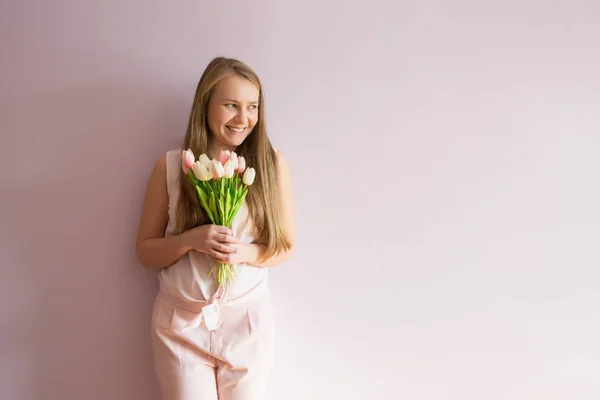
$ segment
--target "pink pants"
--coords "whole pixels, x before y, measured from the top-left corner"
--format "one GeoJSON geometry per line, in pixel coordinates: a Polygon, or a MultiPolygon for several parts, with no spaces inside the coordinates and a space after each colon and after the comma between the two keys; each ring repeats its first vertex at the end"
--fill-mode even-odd
{"type": "Polygon", "coordinates": [[[191,321],[197,320],[205,303],[190,303],[161,292],[155,301],[152,319],[152,342],[156,369],[164,400],[264,400],[266,396],[267,380],[272,367],[274,324],[272,314],[270,293],[268,290],[258,298],[223,306],[218,328],[209,332],[205,322],[186,330],[191,321]]]}

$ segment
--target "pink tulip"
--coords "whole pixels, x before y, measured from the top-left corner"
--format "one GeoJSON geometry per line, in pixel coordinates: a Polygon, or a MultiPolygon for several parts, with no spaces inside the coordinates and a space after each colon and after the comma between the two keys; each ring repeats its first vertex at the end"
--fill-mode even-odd
{"type": "Polygon", "coordinates": [[[225,174],[225,171],[223,165],[219,162],[215,162],[212,164],[211,171],[214,179],[218,179],[222,178],[225,174]]]}
{"type": "Polygon", "coordinates": [[[231,152],[229,160],[232,162],[234,172],[237,170],[238,166],[238,157],[236,153],[235,152],[231,152]]]}
{"type": "Polygon", "coordinates": [[[187,175],[191,168],[194,164],[195,162],[195,158],[193,152],[189,149],[182,152],[182,167],[185,174],[187,175]]]}
{"type": "Polygon", "coordinates": [[[223,165],[229,160],[231,152],[228,150],[222,150],[219,156],[219,160],[222,165],[223,165]]]}
{"type": "Polygon", "coordinates": [[[236,170],[239,173],[243,173],[245,169],[246,166],[244,157],[242,156],[241,155],[238,159],[238,166],[236,170]]]}

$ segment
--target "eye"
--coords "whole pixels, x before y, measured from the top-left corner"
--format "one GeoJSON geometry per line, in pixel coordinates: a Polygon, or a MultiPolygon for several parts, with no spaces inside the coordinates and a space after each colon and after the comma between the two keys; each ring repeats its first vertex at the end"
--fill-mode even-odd
{"type": "Polygon", "coordinates": [[[258,106],[256,105],[251,105],[250,108],[253,109],[253,110],[258,108],[258,106]]]}
{"type": "Polygon", "coordinates": [[[232,103],[227,103],[229,104],[224,104],[226,105],[224,106],[229,108],[229,106],[237,107],[236,106],[236,105],[232,103]]]}

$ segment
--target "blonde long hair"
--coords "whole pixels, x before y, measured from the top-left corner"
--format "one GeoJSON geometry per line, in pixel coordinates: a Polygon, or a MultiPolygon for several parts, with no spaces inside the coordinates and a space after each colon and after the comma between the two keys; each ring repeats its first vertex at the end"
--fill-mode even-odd
{"type": "MultiPolygon", "coordinates": [[[[278,253],[288,250],[292,245],[282,227],[282,214],[277,183],[278,171],[275,152],[267,135],[264,105],[264,95],[260,81],[256,73],[247,65],[236,59],[217,57],[210,62],[201,77],[196,90],[182,149],[191,149],[196,156],[207,153],[212,140],[208,123],[208,105],[217,83],[227,76],[236,75],[246,79],[258,87],[259,91],[258,120],[251,133],[237,149],[236,153],[246,159],[246,164],[256,169],[256,178],[247,195],[246,200],[256,239],[256,242],[266,245],[263,261],[278,253]]],[[[207,215],[200,205],[193,187],[181,169],[180,174],[180,194],[176,211],[176,232],[179,233],[200,225],[211,223],[207,215]]]]}

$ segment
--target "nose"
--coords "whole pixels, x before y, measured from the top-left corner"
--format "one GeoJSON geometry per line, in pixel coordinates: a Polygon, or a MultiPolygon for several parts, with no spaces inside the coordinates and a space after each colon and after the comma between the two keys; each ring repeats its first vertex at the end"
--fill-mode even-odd
{"type": "Polygon", "coordinates": [[[245,125],[248,119],[248,112],[242,108],[239,108],[235,118],[236,122],[238,122],[245,125]]]}

